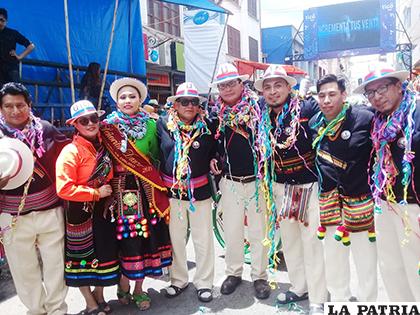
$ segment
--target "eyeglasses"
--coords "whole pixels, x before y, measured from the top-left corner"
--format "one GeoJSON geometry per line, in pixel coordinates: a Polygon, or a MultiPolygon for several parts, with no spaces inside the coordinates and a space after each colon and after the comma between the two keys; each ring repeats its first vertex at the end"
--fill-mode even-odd
{"type": "Polygon", "coordinates": [[[232,80],[230,81],[229,81],[225,83],[221,83],[217,85],[218,89],[220,90],[224,90],[228,88],[232,88],[236,86],[239,83],[238,80],[232,80]]]}
{"type": "Polygon", "coordinates": [[[377,93],[380,95],[381,95],[385,94],[388,90],[388,86],[393,85],[393,83],[389,83],[382,86],[381,86],[374,90],[367,90],[364,94],[363,92],[364,96],[368,99],[370,99],[374,98],[376,92],[377,93]]]}
{"type": "Polygon", "coordinates": [[[7,20],[3,18],[0,18],[0,22],[6,22],[7,20]]]}
{"type": "Polygon", "coordinates": [[[199,103],[199,99],[195,98],[190,99],[184,98],[180,98],[175,101],[178,102],[184,107],[187,107],[190,103],[194,106],[199,106],[200,102],[199,103]]]}
{"type": "Polygon", "coordinates": [[[85,116],[82,117],[77,120],[78,123],[83,126],[87,126],[91,121],[93,124],[97,124],[99,121],[99,117],[96,113],[95,115],[85,116]]]}

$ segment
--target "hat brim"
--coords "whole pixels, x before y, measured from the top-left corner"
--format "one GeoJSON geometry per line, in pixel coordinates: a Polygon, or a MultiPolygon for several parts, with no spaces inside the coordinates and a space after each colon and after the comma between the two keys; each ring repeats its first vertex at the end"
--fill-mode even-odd
{"type": "Polygon", "coordinates": [[[102,116],[106,113],[104,110],[98,110],[94,112],[87,112],[82,114],[75,118],[71,118],[67,120],[66,119],[66,124],[72,125],[76,122],[75,121],[81,117],[90,115],[96,112],[100,118],[102,116]]]}
{"type": "Polygon", "coordinates": [[[297,84],[297,80],[294,77],[281,75],[273,75],[263,78],[261,78],[255,81],[254,86],[254,88],[261,92],[263,91],[263,82],[266,80],[274,78],[283,79],[292,87],[296,85],[297,84]]]}
{"type": "Polygon", "coordinates": [[[200,103],[200,104],[208,100],[207,99],[207,98],[200,96],[181,95],[180,95],[174,95],[167,98],[167,102],[175,103],[176,99],[184,97],[187,98],[198,98],[200,103]]]}
{"type": "Polygon", "coordinates": [[[9,179],[8,183],[1,189],[6,190],[11,190],[19,187],[25,183],[33,173],[34,165],[34,158],[32,153],[29,147],[21,141],[14,138],[4,137],[0,139],[0,151],[11,150],[18,152],[21,157],[22,161],[21,168],[16,175],[9,179]]]}
{"type": "Polygon", "coordinates": [[[249,75],[240,75],[236,77],[228,77],[224,79],[216,81],[213,82],[209,84],[209,87],[217,88],[217,85],[222,83],[230,81],[239,79],[240,80],[243,82],[249,79],[249,75]]]}
{"type": "Polygon", "coordinates": [[[399,80],[401,82],[405,81],[409,75],[410,72],[405,70],[401,70],[399,71],[391,72],[384,75],[380,77],[364,82],[356,88],[353,92],[353,93],[358,94],[363,94],[365,91],[365,87],[369,84],[378,80],[386,78],[395,78],[399,80]]]}
{"type": "Polygon", "coordinates": [[[112,83],[109,90],[111,96],[113,100],[117,103],[118,97],[118,92],[122,87],[127,86],[132,86],[136,88],[140,93],[140,100],[141,104],[143,103],[147,96],[148,91],[144,83],[137,79],[132,78],[128,77],[124,77],[116,80],[112,83]]]}

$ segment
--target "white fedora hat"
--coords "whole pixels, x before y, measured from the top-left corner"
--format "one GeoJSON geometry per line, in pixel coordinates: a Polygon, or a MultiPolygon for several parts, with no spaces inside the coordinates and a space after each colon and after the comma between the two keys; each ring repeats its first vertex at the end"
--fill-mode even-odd
{"type": "Polygon", "coordinates": [[[225,63],[220,65],[217,72],[213,82],[209,85],[216,88],[218,84],[219,84],[233,80],[240,79],[242,82],[249,79],[249,75],[240,75],[237,69],[233,64],[229,63],[225,63]]]}
{"type": "Polygon", "coordinates": [[[200,103],[201,103],[207,100],[206,98],[199,95],[198,92],[197,88],[195,86],[192,82],[183,82],[177,89],[176,94],[167,98],[167,102],[171,102],[174,103],[178,98],[185,97],[194,98],[198,98],[200,103]]]}
{"type": "Polygon", "coordinates": [[[97,110],[91,102],[87,100],[81,100],[79,101],[74,103],[70,108],[71,118],[67,120],[66,121],[67,124],[73,124],[78,118],[96,113],[97,113],[99,117],[105,114],[105,110],[97,110]]]}
{"type": "Polygon", "coordinates": [[[118,98],[118,93],[121,88],[125,86],[131,86],[137,89],[140,94],[140,103],[143,103],[147,96],[147,89],[144,83],[137,79],[128,77],[124,77],[116,80],[111,84],[110,89],[110,94],[112,98],[116,103],[118,98]]]}
{"type": "Polygon", "coordinates": [[[365,87],[369,84],[380,79],[387,78],[395,78],[399,80],[401,82],[405,81],[408,77],[409,75],[409,71],[404,70],[396,71],[394,69],[390,68],[379,68],[379,67],[373,71],[368,73],[365,77],[363,83],[356,88],[352,93],[361,94],[365,92],[365,87]]]}
{"type": "Polygon", "coordinates": [[[263,90],[263,84],[264,80],[274,78],[280,78],[285,80],[290,86],[291,87],[295,86],[297,84],[297,80],[294,78],[290,76],[288,76],[286,70],[280,65],[275,64],[271,64],[265,71],[262,77],[259,79],[255,81],[254,86],[258,91],[262,92],[263,90]]]}
{"type": "Polygon", "coordinates": [[[10,176],[9,180],[6,186],[1,189],[6,190],[12,190],[24,184],[29,178],[33,172],[34,166],[34,158],[32,152],[26,144],[17,139],[6,137],[0,138],[0,168],[1,176],[3,177],[10,176]]]}

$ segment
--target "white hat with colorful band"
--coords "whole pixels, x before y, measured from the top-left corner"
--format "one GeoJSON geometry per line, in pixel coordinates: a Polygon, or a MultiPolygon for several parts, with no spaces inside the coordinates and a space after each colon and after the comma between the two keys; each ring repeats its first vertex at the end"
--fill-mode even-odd
{"type": "Polygon", "coordinates": [[[273,78],[279,78],[283,79],[292,87],[296,85],[298,81],[294,78],[290,76],[288,76],[286,70],[281,65],[271,64],[265,71],[262,77],[259,79],[254,83],[254,87],[259,91],[263,91],[263,84],[264,80],[270,79],[273,78]]]}
{"type": "Polygon", "coordinates": [[[210,85],[213,87],[217,87],[217,85],[226,82],[239,79],[239,80],[244,81],[249,79],[249,75],[240,75],[237,69],[233,64],[229,63],[225,63],[220,65],[216,74],[216,76],[214,80],[210,85]]]}
{"type": "Polygon", "coordinates": [[[379,68],[367,74],[364,79],[364,82],[360,85],[354,90],[354,93],[361,94],[365,92],[365,87],[369,84],[380,79],[389,78],[395,78],[399,80],[401,82],[405,81],[408,77],[409,75],[409,71],[404,70],[396,71],[394,69],[390,68],[383,68],[381,69],[379,68]]]}
{"type": "Polygon", "coordinates": [[[197,88],[195,86],[192,82],[183,82],[177,89],[176,94],[167,98],[167,102],[171,102],[174,103],[177,99],[182,97],[191,98],[198,98],[200,102],[201,103],[207,100],[206,98],[199,95],[198,92],[197,88]]]}

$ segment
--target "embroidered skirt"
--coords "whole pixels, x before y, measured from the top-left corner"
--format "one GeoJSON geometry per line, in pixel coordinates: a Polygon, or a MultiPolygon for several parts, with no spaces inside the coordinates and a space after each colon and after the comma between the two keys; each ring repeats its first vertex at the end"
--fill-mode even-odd
{"type": "Polygon", "coordinates": [[[84,203],[78,202],[70,202],[66,210],[66,229],[65,252],[65,278],[67,286],[73,287],[92,286],[111,286],[119,283],[120,273],[118,254],[118,245],[115,236],[115,223],[112,223],[110,217],[104,218],[104,198],[95,203],[92,213],[83,210],[84,203]]]}
{"type": "Polygon", "coordinates": [[[116,228],[119,247],[121,269],[124,276],[132,280],[138,280],[143,279],[147,276],[161,276],[163,273],[163,268],[172,264],[172,248],[169,235],[169,229],[167,224],[164,219],[159,217],[153,208],[151,198],[147,196],[141,182],[131,173],[121,173],[116,175],[112,181],[115,201],[114,206],[114,210],[117,224],[116,228]]]}
{"type": "Polygon", "coordinates": [[[341,196],[336,188],[334,190],[327,192],[322,192],[319,197],[320,207],[320,222],[321,226],[343,226],[350,232],[368,231],[373,229],[374,225],[374,203],[371,194],[363,195],[356,197],[341,196]]]}

